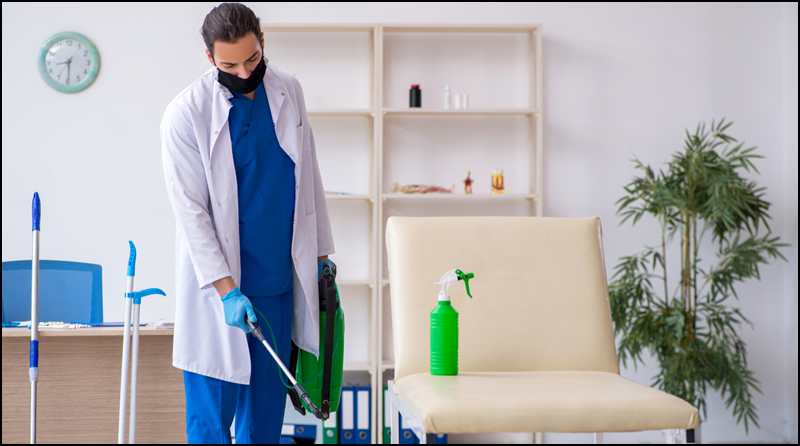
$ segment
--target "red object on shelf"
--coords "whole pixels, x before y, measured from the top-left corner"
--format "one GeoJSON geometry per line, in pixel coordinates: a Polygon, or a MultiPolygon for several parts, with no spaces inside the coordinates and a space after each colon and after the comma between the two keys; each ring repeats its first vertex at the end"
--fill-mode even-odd
{"type": "Polygon", "coordinates": [[[412,84],[411,87],[414,88],[419,88],[419,84],[412,84]]]}

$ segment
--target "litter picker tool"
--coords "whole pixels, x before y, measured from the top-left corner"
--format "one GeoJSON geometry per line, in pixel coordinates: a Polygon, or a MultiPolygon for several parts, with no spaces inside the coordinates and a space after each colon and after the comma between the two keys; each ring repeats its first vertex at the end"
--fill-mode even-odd
{"type": "Polygon", "coordinates": [[[32,270],[31,303],[31,327],[30,360],[29,377],[31,385],[31,407],[30,444],[36,444],[36,409],[38,370],[38,306],[39,276],[39,240],[41,207],[38,192],[35,192],[33,197],[32,206],[32,270]]]}
{"type": "Polygon", "coordinates": [[[154,294],[167,295],[161,289],[151,288],[136,292],[133,291],[133,283],[135,274],[136,248],[132,241],[129,241],[130,253],[127,269],[127,286],[125,296],[125,314],[121,381],[118,444],[124,444],[124,438],[126,419],[125,415],[127,394],[129,358],[131,351],[130,329],[133,325],[133,340],[132,351],[133,361],[131,367],[131,390],[130,413],[129,444],[135,443],[136,406],[137,389],[139,330],[140,302],[142,297],[154,294]],[[133,306],[133,320],[131,323],[131,312],[133,306]]]}

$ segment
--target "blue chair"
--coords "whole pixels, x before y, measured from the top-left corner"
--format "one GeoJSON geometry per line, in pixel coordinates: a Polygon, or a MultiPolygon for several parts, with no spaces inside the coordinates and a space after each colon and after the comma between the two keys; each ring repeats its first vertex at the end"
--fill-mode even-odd
{"type": "MultiPolygon", "coordinates": [[[[102,282],[102,269],[100,265],[85,263],[50,260],[40,260],[39,269],[39,322],[59,321],[70,323],[99,323],[103,321],[102,282]]],[[[32,260],[2,262],[2,300],[3,322],[31,320],[31,274],[32,260]]]]}

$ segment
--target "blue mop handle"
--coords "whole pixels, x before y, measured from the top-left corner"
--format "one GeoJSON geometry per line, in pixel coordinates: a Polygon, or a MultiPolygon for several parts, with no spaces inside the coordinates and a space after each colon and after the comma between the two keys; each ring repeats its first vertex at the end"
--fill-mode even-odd
{"type": "Polygon", "coordinates": [[[41,207],[38,192],[35,192],[33,197],[32,206],[32,270],[31,305],[31,332],[29,378],[31,383],[31,410],[30,441],[32,445],[36,442],[36,405],[38,373],[38,303],[39,281],[39,240],[41,207]]]}
{"type": "Polygon", "coordinates": [[[30,381],[38,381],[38,284],[39,262],[39,237],[41,211],[40,200],[37,192],[35,191],[32,202],[32,243],[33,245],[32,268],[31,331],[32,335],[30,349],[30,381]]]}
{"type": "Polygon", "coordinates": [[[33,197],[32,208],[32,230],[36,231],[40,230],[40,215],[41,217],[40,200],[37,192],[35,192],[33,197]]]}

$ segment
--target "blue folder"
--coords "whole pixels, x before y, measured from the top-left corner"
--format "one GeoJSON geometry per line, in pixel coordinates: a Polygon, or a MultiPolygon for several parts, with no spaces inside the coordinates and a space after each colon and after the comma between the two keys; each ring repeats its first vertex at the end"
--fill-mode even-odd
{"type": "Polygon", "coordinates": [[[418,443],[418,439],[410,428],[409,422],[403,419],[402,415],[399,415],[400,427],[400,444],[413,444],[418,443]]]}
{"type": "Polygon", "coordinates": [[[370,387],[355,387],[356,415],[356,437],[355,444],[371,444],[371,421],[370,417],[371,411],[370,387]]]}
{"type": "Polygon", "coordinates": [[[280,440],[280,444],[309,443],[313,443],[316,438],[316,430],[317,426],[312,424],[290,424],[288,423],[283,425],[280,440]]]}
{"type": "Polygon", "coordinates": [[[353,386],[342,386],[342,394],[338,413],[339,417],[340,435],[339,434],[341,444],[355,444],[355,392],[353,386]]]}

